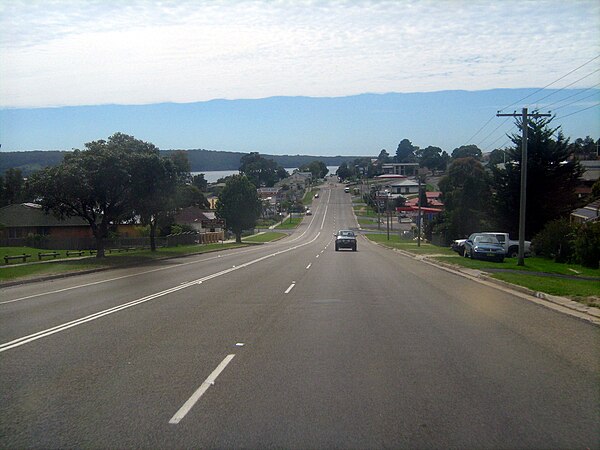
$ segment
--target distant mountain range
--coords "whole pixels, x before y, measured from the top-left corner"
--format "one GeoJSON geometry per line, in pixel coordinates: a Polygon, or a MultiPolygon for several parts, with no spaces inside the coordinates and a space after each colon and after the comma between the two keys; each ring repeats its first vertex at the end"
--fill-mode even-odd
{"type": "Polygon", "coordinates": [[[237,169],[240,155],[255,151],[271,157],[284,166],[293,167],[307,161],[303,155],[326,155],[326,164],[337,165],[340,160],[336,155],[378,155],[383,148],[393,156],[400,141],[406,138],[418,147],[437,146],[449,153],[462,145],[473,144],[488,152],[510,143],[510,135],[518,130],[514,117],[496,117],[498,110],[508,113],[519,112],[524,107],[557,114],[550,126],[560,127],[564,135],[573,139],[589,136],[598,139],[600,89],[528,89],[494,89],[482,91],[447,91],[416,93],[361,94],[343,97],[274,97],[259,99],[221,99],[189,103],[162,103],[143,105],[99,105],[12,109],[0,107],[0,160],[12,159],[10,163],[2,163],[0,167],[25,166],[30,170],[60,160],[60,155],[43,155],[39,152],[20,156],[22,162],[16,162],[4,152],[23,151],[57,151],[83,148],[84,143],[108,137],[116,132],[122,132],[152,143],[162,149],[216,149],[224,151],[189,153],[194,171],[237,169]]]}
{"type": "MultiPolygon", "coordinates": [[[[11,168],[20,169],[26,176],[45,167],[60,164],[67,151],[44,151],[0,152],[0,174],[11,168]]],[[[240,166],[240,159],[246,153],[197,149],[195,150],[183,150],[187,155],[193,172],[228,170],[237,170],[240,166]]],[[[327,166],[338,166],[344,162],[354,160],[358,156],[337,156],[283,155],[260,155],[273,161],[285,168],[295,168],[307,163],[317,160],[324,162],[327,166]]],[[[161,154],[167,156],[177,150],[162,150],[161,154]]]]}

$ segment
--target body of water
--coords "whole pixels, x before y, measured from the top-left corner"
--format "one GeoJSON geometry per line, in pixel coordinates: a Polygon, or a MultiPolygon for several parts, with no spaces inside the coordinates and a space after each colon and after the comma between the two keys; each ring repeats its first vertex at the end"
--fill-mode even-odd
{"type": "MultiPolygon", "coordinates": [[[[192,175],[197,175],[203,173],[206,180],[210,183],[215,183],[218,179],[226,177],[235,174],[239,174],[238,170],[224,170],[220,171],[209,171],[191,172],[192,175]]],[[[326,166],[329,170],[328,175],[335,174],[339,166],[326,166]]],[[[286,171],[291,174],[297,168],[286,168],[286,171]]]]}

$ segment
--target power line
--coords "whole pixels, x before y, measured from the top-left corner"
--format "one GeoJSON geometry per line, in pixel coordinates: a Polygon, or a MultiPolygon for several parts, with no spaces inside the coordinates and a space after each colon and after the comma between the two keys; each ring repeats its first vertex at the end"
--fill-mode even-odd
{"type": "Polygon", "coordinates": [[[600,106],[600,103],[596,104],[591,106],[577,111],[563,116],[558,117],[558,119],[563,119],[570,116],[580,113],[589,109],[591,109],[600,106]]]}
{"type": "Polygon", "coordinates": [[[600,54],[593,58],[564,75],[545,86],[531,93],[519,100],[501,109],[501,111],[509,108],[536,94],[541,91],[554,84],[564,78],[595,60],[600,58],[600,54]]]}
{"type": "Polygon", "coordinates": [[[580,98],[569,103],[565,104],[553,109],[553,111],[556,111],[564,108],[571,105],[582,101],[586,99],[597,95],[598,94],[594,92],[594,93],[588,95],[582,98],[580,98]]]}
{"type": "Polygon", "coordinates": [[[472,141],[472,139],[480,133],[495,117],[494,114],[478,131],[465,142],[462,146],[464,146],[468,144],[468,143],[472,141]]]}
{"type": "Polygon", "coordinates": [[[551,109],[552,106],[575,96],[580,95],[589,90],[597,87],[600,86],[600,83],[599,83],[595,85],[574,93],[562,99],[552,103],[548,105],[546,105],[546,108],[551,109]]]}
{"type": "Polygon", "coordinates": [[[507,117],[506,119],[484,138],[477,144],[476,144],[478,147],[488,138],[501,127],[509,120],[510,120],[510,117],[507,117]]]}
{"type": "MultiPolygon", "coordinates": [[[[559,92],[588,77],[600,71],[600,69],[598,69],[594,71],[563,87],[555,91],[550,93],[535,102],[539,104],[542,100],[543,100],[559,92]]],[[[530,106],[531,104],[527,105],[530,106]]]]}

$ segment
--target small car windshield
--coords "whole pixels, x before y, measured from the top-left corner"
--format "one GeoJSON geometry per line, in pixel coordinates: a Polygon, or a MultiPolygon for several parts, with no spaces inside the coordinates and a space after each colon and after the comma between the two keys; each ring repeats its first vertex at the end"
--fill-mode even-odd
{"type": "Polygon", "coordinates": [[[493,236],[485,235],[481,236],[476,236],[473,241],[476,243],[484,244],[499,244],[498,240],[493,236]]]}
{"type": "Polygon", "coordinates": [[[341,236],[353,237],[354,235],[355,234],[351,231],[347,230],[342,230],[340,231],[339,231],[338,235],[341,236]]]}

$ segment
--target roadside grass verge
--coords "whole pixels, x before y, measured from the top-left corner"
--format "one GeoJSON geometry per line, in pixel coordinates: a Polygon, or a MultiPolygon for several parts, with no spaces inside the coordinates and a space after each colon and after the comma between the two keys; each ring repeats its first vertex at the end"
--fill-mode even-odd
{"type": "Polygon", "coordinates": [[[376,218],[378,214],[365,206],[353,206],[354,211],[357,216],[368,217],[372,217],[376,218]]]}
{"type": "Polygon", "coordinates": [[[275,229],[292,229],[297,228],[302,221],[302,218],[294,218],[290,217],[287,219],[282,223],[276,226],[275,229]]]}
{"type": "Polygon", "coordinates": [[[243,239],[243,243],[264,243],[274,241],[282,238],[288,235],[286,233],[270,232],[263,233],[247,237],[243,239]]]}
{"type": "Polygon", "coordinates": [[[528,288],[532,290],[554,295],[570,298],[580,303],[590,306],[600,307],[600,294],[599,281],[567,279],[552,277],[546,277],[524,273],[496,273],[492,275],[493,278],[528,288]]]}
{"type": "Polygon", "coordinates": [[[377,220],[374,218],[360,218],[359,217],[358,222],[360,225],[372,225],[376,226],[377,224],[377,220]]]}
{"type": "MultiPolygon", "coordinates": [[[[51,275],[65,274],[64,273],[106,268],[116,268],[126,266],[143,264],[150,261],[164,258],[189,255],[241,247],[246,244],[226,243],[207,244],[160,248],[155,253],[148,250],[140,250],[118,253],[107,254],[105,258],[98,259],[94,256],[89,256],[82,258],[74,258],[67,260],[48,260],[44,262],[33,261],[33,264],[18,265],[14,264],[0,266],[0,281],[6,281],[51,275]]],[[[9,254],[9,250],[19,249],[15,254],[27,253],[37,256],[37,251],[49,251],[47,250],[24,247],[0,247],[0,255],[9,254]]],[[[66,255],[66,251],[59,252],[66,255]]]]}
{"type": "Polygon", "coordinates": [[[398,235],[390,233],[390,240],[387,239],[387,234],[365,234],[365,236],[372,241],[391,248],[404,250],[421,255],[428,255],[439,254],[452,256],[453,251],[449,248],[435,246],[431,244],[423,242],[422,241],[419,247],[417,241],[407,240],[399,238],[398,235]]]}
{"type": "Polygon", "coordinates": [[[318,188],[314,188],[307,192],[306,192],[302,200],[303,205],[307,206],[311,204],[314,198],[314,195],[320,191],[320,189],[318,188]]]}
{"type": "Polygon", "coordinates": [[[455,254],[448,257],[436,257],[435,259],[445,262],[479,270],[494,269],[505,269],[516,270],[524,272],[539,272],[575,276],[597,277],[600,283],[600,269],[594,269],[588,268],[575,264],[569,264],[557,263],[551,260],[537,257],[529,257],[525,258],[525,266],[517,266],[518,258],[505,258],[503,263],[481,260],[473,260],[469,258],[460,257],[456,252],[451,252],[455,254]]]}
{"type": "Polygon", "coordinates": [[[463,267],[485,271],[487,270],[491,277],[500,280],[536,291],[542,292],[552,295],[567,297],[585,305],[600,307],[600,270],[587,268],[580,265],[559,263],[543,258],[530,257],[525,259],[525,266],[517,266],[518,258],[506,258],[503,263],[465,258],[460,256],[449,248],[439,247],[423,242],[418,248],[415,241],[403,241],[396,236],[387,241],[386,234],[367,234],[366,237],[382,245],[407,251],[415,254],[426,255],[434,255],[431,259],[463,267]],[[597,280],[589,280],[557,277],[551,275],[563,275],[587,277],[597,277],[597,280]],[[494,272],[489,269],[496,269],[509,270],[509,272],[494,272]],[[541,275],[533,272],[540,272],[548,275],[541,275]]]}

